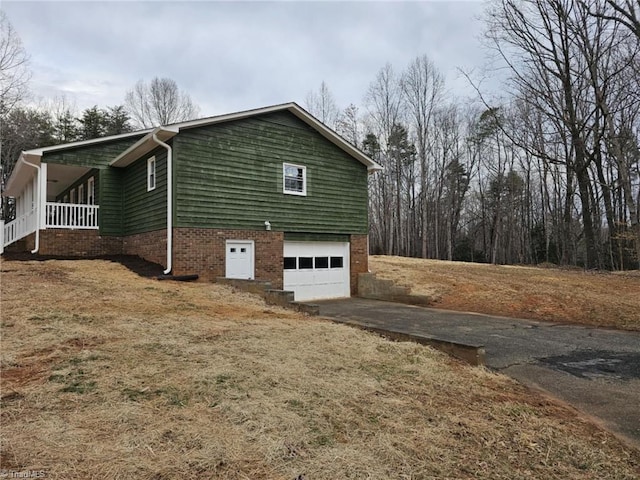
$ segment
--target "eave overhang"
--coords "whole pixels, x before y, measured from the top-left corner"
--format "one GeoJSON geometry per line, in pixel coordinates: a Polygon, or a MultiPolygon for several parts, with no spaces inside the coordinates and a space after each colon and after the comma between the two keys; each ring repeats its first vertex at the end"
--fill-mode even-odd
{"type": "Polygon", "coordinates": [[[158,144],[154,141],[153,136],[164,142],[169,140],[179,133],[178,123],[174,125],[159,127],[155,128],[115,158],[109,165],[115,167],[123,168],[143,157],[158,147],[158,144]]]}
{"type": "Polygon", "coordinates": [[[5,188],[2,192],[2,196],[9,197],[15,197],[19,195],[35,173],[33,167],[24,163],[25,161],[31,164],[41,165],[42,152],[31,150],[33,151],[22,151],[15,165],[12,173],[5,186],[5,188]]]}
{"type": "Polygon", "coordinates": [[[5,188],[2,192],[2,196],[11,197],[18,196],[34,173],[33,168],[23,162],[22,159],[28,162],[37,165],[41,165],[42,157],[47,153],[61,151],[103,143],[121,139],[143,135],[151,131],[150,128],[145,130],[113,135],[94,139],[78,141],[74,142],[29,150],[21,152],[10,176],[6,183],[5,188]]]}

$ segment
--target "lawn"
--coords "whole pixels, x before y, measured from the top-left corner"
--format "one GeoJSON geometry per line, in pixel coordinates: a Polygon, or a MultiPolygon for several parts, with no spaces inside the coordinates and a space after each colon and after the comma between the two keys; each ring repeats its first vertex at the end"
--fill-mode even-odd
{"type": "Polygon", "coordinates": [[[59,479],[324,479],[636,479],[640,474],[640,453],[587,421],[574,410],[533,393],[508,378],[477,367],[469,367],[427,347],[408,343],[395,343],[366,332],[265,305],[259,298],[206,282],[174,283],[142,278],[118,264],[105,261],[1,261],[1,421],[1,467],[4,473],[34,471],[59,479]]]}
{"type": "Polygon", "coordinates": [[[410,286],[412,293],[433,297],[433,307],[547,321],[573,323],[630,330],[640,330],[640,272],[590,272],[552,268],[494,265],[419,259],[389,256],[371,256],[370,269],[380,278],[392,279],[398,284],[410,286]]]}

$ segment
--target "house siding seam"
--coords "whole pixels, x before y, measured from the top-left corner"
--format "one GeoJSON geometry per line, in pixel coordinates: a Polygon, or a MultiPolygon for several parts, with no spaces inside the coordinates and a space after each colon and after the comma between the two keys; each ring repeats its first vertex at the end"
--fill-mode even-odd
{"type": "Polygon", "coordinates": [[[357,295],[358,289],[358,275],[361,273],[368,273],[368,235],[350,235],[350,281],[351,295],[357,295]]]}
{"type": "Polygon", "coordinates": [[[174,245],[173,260],[173,271],[174,275],[199,274],[201,278],[212,281],[219,277],[225,277],[226,261],[226,240],[254,240],[255,270],[255,279],[270,281],[275,289],[283,289],[283,254],[284,236],[282,232],[266,231],[211,229],[185,228],[175,228],[173,238],[174,245]]]}

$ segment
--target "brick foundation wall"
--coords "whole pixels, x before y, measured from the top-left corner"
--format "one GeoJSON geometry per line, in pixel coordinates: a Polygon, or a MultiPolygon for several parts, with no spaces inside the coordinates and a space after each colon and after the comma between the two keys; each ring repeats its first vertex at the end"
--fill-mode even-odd
{"type": "Polygon", "coordinates": [[[34,249],[35,241],[35,233],[33,233],[5,247],[4,251],[8,253],[18,253],[29,252],[34,249]]]}
{"type": "Polygon", "coordinates": [[[225,257],[226,240],[254,240],[255,253],[255,279],[268,281],[272,283],[273,288],[283,289],[283,248],[284,236],[283,232],[266,231],[232,230],[185,228],[174,228],[173,271],[174,275],[198,274],[202,279],[211,280],[225,276],[225,257]]]}
{"type": "Polygon", "coordinates": [[[358,275],[361,273],[368,273],[368,235],[350,235],[350,277],[351,295],[357,295],[358,289],[358,275]]]}
{"type": "MultiPolygon", "coordinates": [[[[43,255],[48,255],[78,257],[95,257],[105,255],[116,255],[122,253],[122,238],[109,236],[100,236],[98,230],[45,229],[40,231],[40,244],[38,254],[43,255]]],[[[35,233],[26,237],[26,245],[28,250],[35,248],[35,233]]]]}
{"type": "MultiPolygon", "coordinates": [[[[122,254],[129,255],[136,255],[148,261],[159,264],[166,267],[167,255],[166,257],[167,236],[166,229],[127,236],[123,238],[122,247],[122,254]]],[[[174,245],[174,259],[175,257],[175,243],[174,245]]]]}
{"type": "MultiPolygon", "coordinates": [[[[253,240],[255,249],[255,279],[269,281],[275,289],[283,289],[283,254],[284,232],[185,228],[174,228],[173,239],[173,274],[177,275],[198,274],[202,279],[212,281],[219,277],[225,277],[225,254],[226,240],[253,240]]],[[[137,255],[146,260],[166,266],[166,229],[123,237],[100,236],[98,230],[80,230],[48,229],[41,231],[39,254],[44,255],[91,257],[122,254],[129,255],[137,255]]],[[[358,289],[358,274],[368,272],[368,235],[350,235],[350,272],[351,294],[356,296],[358,289]]],[[[25,238],[21,245],[27,250],[33,249],[35,244],[35,233],[25,238]]]]}

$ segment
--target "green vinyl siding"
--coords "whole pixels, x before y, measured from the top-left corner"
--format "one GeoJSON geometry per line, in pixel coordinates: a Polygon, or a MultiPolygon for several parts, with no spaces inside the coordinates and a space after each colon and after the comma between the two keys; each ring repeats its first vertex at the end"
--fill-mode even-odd
{"type": "Polygon", "coordinates": [[[44,153],[42,162],[47,163],[88,167],[93,168],[107,168],[111,161],[142,137],[144,135],[140,135],[98,144],[75,147],[67,149],[44,153]]]}
{"type": "Polygon", "coordinates": [[[124,170],[108,166],[116,157],[141,138],[142,134],[121,139],[92,145],[87,145],[56,151],[44,153],[42,161],[46,163],[89,167],[97,169],[95,185],[95,204],[99,206],[99,226],[101,235],[112,236],[123,236],[123,188],[124,170]]]}
{"type": "Polygon", "coordinates": [[[166,150],[160,148],[133,163],[126,168],[122,179],[123,197],[123,235],[129,235],[166,228],[167,194],[166,169],[167,165],[166,158],[166,150]],[[156,159],[156,189],[147,192],[147,159],[154,155],[156,159]]]}
{"type": "Polygon", "coordinates": [[[76,181],[61,195],[60,199],[72,189],[77,187],[80,183],[84,183],[86,192],[86,180],[91,176],[95,176],[95,202],[99,207],[99,217],[100,235],[119,236],[128,235],[166,228],[166,151],[160,148],[124,168],[109,167],[109,164],[120,154],[141,137],[137,136],[102,144],[86,146],[45,154],[47,162],[70,165],[95,167],[92,171],[76,181]],[[156,155],[156,188],[147,193],[147,158],[156,155]]]}
{"type": "Polygon", "coordinates": [[[123,208],[123,181],[125,170],[112,167],[101,171],[99,177],[101,194],[100,199],[99,218],[100,234],[108,236],[123,236],[123,218],[122,214],[123,208]]]}
{"type": "Polygon", "coordinates": [[[287,111],[214,125],[184,130],[174,139],[176,183],[176,227],[263,229],[265,220],[271,221],[272,230],[338,234],[367,233],[367,170],[365,166],[347,154],[287,111]],[[307,196],[283,194],[283,163],[290,163],[306,167],[307,196]]]}

